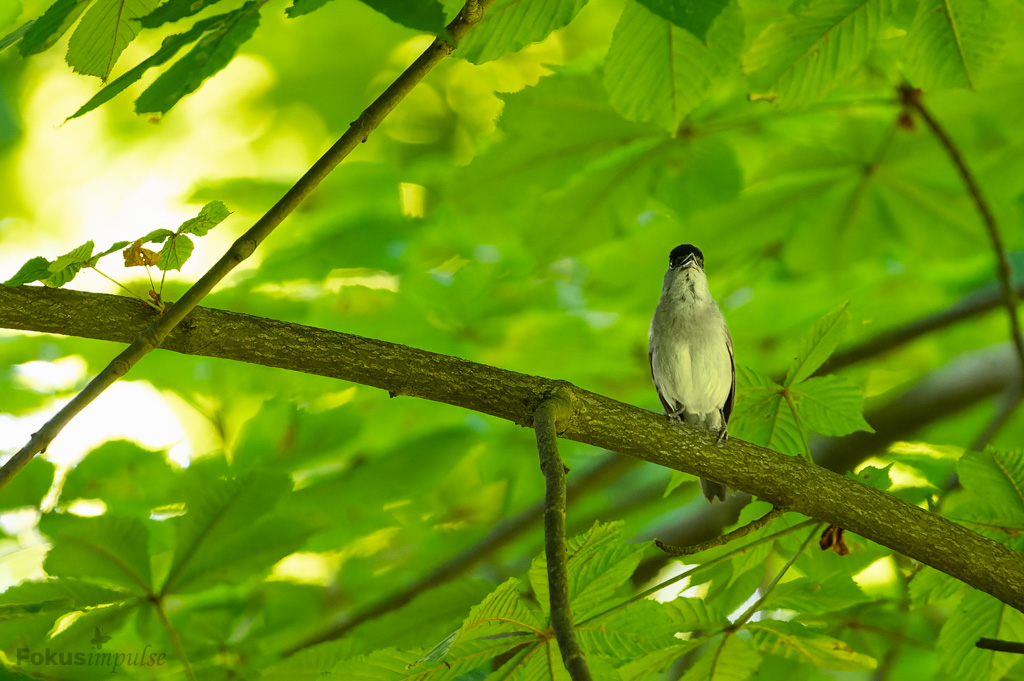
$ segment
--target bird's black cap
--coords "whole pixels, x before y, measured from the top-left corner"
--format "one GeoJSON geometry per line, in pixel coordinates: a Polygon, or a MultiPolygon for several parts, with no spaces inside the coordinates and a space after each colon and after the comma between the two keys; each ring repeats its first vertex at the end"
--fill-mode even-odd
{"type": "Polygon", "coordinates": [[[698,265],[703,271],[704,265],[704,259],[703,254],[700,249],[690,244],[683,244],[676,247],[671,251],[669,260],[670,268],[674,269],[686,260],[690,255],[694,255],[698,265]]]}

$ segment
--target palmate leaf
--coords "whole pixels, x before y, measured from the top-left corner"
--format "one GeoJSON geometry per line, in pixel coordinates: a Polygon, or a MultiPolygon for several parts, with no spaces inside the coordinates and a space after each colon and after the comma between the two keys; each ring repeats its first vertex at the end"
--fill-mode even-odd
{"type": "Polygon", "coordinates": [[[718,17],[708,34],[706,41],[681,28],[663,15],[656,14],[639,2],[631,0],[626,6],[616,26],[606,59],[604,82],[611,104],[626,117],[641,122],[651,122],[674,132],[684,117],[703,101],[721,75],[738,63],[743,41],[743,24],[738,8],[730,8],[718,17]]]}
{"type": "Polygon", "coordinates": [[[913,85],[928,90],[958,87],[974,88],[977,77],[998,61],[1002,56],[1011,22],[1004,9],[986,0],[937,0],[919,3],[917,13],[908,31],[904,52],[905,72],[913,85]]]}
{"type": "Polygon", "coordinates": [[[137,19],[146,14],[156,5],[158,0],[98,0],[85,14],[69,41],[66,60],[75,72],[99,77],[106,82],[122,50],[134,39],[138,31],[137,19]]]}
{"type": "Polygon", "coordinates": [[[546,0],[497,0],[488,10],[478,24],[462,40],[454,54],[475,64],[482,64],[523,48],[548,36],[551,32],[568,24],[585,5],[587,0],[568,0],[557,2],[546,0]]]}
{"type": "Polygon", "coordinates": [[[214,227],[227,218],[231,213],[222,201],[212,201],[203,206],[197,217],[187,220],[180,225],[177,231],[178,234],[193,234],[199,236],[204,236],[214,227]]]}
{"type": "Polygon", "coordinates": [[[228,65],[241,45],[251,38],[259,24],[261,2],[251,0],[241,7],[222,16],[187,54],[183,56],[156,79],[136,100],[135,109],[137,113],[166,113],[183,97],[199,88],[202,82],[228,65]]]}
{"type": "Polygon", "coordinates": [[[808,378],[823,364],[832,353],[840,340],[850,319],[850,315],[848,311],[849,301],[845,301],[816,322],[810,331],[803,336],[798,353],[788,370],[784,385],[791,386],[808,378]]]}
{"type": "Polygon", "coordinates": [[[180,270],[184,263],[187,261],[194,249],[194,244],[188,236],[181,234],[174,234],[164,242],[160,252],[160,260],[156,265],[159,269],[164,271],[173,270],[180,270]]]}
{"type": "Polygon", "coordinates": [[[792,390],[803,425],[811,430],[827,436],[838,436],[857,431],[874,432],[873,428],[863,419],[863,392],[859,387],[843,376],[833,375],[809,378],[798,385],[792,390]]]}
{"type": "Polygon", "coordinates": [[[1024,640],[1024,614],[988,595],[976,590],[969,590],[952,611],[942,627],[936,646],[941,666],[947,677],[959,681],[987,681],[991,679],[1001,679],[1017,661],[1016,656],[977,648],[975,644],[979,638],[986,637],[1014,641],[1024,640]]]}
{"type": "Polygon", "coordinates": [[[37,457],[30,461],[18,475],[18,485],[8,485],[0,489],[0,512],[25,507],[39,507],[53,483],[56,470],[52,463],[44,459],[37,457]]]}
{"type": "Polygon", "coordinates": [[[77,274],[91,259],[94,246],[94,242],[91,240],[59,257],[53,262],[49,264],[48,269],[50,276],[43,280],[47,286],[60,287],[74,279],[77,274]]]}
{"type": "Polygon", "coordinates": [[[808,4],[787,19],[770,24],[754,41],[746,53],[744,68],[761,92],[777,94],[781,102],[788,106],[804,105],[818,100],[861,65],[875,45],[880,31],[893,13],[893,0],[819,0],[808,4]]]}
{"type": "Polygon", "coordinates": [[[609,614],[579,625],[576,629],[577,637],[584,650],[588,655],[594,652],[622,660],[636,658],[674,645],[679,642],[675,635],[679,630],[677,623],[680,613],[668,603],[664,604],[644,599],[609,614]]]}
{"type": "Polygon", "coordinates": [[[737,437],[789,455],[804,455],[808,453],[806,435],[798,420],[794,401],[786,399],[785,390],[768,377],[742,366],[737,366],[737,404],[730,422],[730,433],[737,437]]]}

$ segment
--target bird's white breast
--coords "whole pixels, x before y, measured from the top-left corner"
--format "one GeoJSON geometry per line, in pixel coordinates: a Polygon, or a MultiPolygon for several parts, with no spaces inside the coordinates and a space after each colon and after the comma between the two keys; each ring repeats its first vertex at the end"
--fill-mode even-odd
{"type": "Polygon", "coordinates": [[[652,375],[663,396],[673,406],[681,405],[688,413],[698,415],[710,414],[723,408],[731,387],[732,365],[725,334],[726,326],[716,305],[711,304],[681,307],[673,306],[656,314],[652,327],[656,322],[663,331],[651,338],[652,375]]]}

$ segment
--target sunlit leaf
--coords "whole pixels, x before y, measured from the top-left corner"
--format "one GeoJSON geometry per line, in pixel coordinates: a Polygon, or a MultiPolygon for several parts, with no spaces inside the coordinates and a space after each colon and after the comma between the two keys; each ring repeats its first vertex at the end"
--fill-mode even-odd
{"type": "Polygon", "coordinates": [[[543,39],[554,30],[563,27],[571,21],[588,0],[567,0],[563,2],[550,2],[546,0],[496,0],[479,22],[460,43],[454,54],[475,64],[480,64],[497,59],[508,53],[517,51],[532,43],[543,39]]]}
{"type": "Polygon", "coordinates": [[[6,49],[20,40],[36,21],[35,19],[23,23],[21,26],[0,39],[0,52],[6,49]]]}
{"type": "Polygon", "coordinates": [[[75,22],[83,11],[91,4],[92,0],[56,0],[25,32],[20,44],[20,51],[23,56],[39,53],[47,49],[59,40],[63,35],[75,22]]]}
{"type": "Polygon", "coordinates": [[[44,281],[48,286],[60,287],[72,280],[77,274],[90,260],[95,243],[91,240],[59,257],[48,266],[49,276],[44,281]]]}
{"type": "Polygon", "coordinates": [[[14,276],[4,282],[4,286],[17,286],[47,278],[51,273],[49,268],[52,263],[43,257],[38,256],[26,261],[14,276]]]}
{"type": "MultiPolygon", "coordinates": [[[[429,32],[438,35],[445,35],[445,16],[443,6],[436,0],[360,0],[365,4],[380,12],[396,23],[418,30],[429,32]]],[[[332,0],[294,0],[291,6],[286,9],[286,14],[290,17],[298,17],[317,10],[332,0]]]]}
{"type": "Polygon", "coordinates": [[[231,213],[221,201],[212,201],[203,206],[197,217],[187,220],[181,224],[177,231],[178,234],[194,234],[198,236],[204,236],[214,227],[228,217],[231,213]]]}
{"type": "Polygon", "coordinates": [[[69,41],[66,60],[75,72],[99,77],[106,82],[122,50],[135,38],[138,31],[137,19],[146,14],[155,6],[158,0],[98,0],[85,14],[69,41]]]}
{"type": "MultiPolygon", "coordinates": [[[[135,109],[137,113],[166,113],[178,100],[197,89],[202,82],[228,65],[241,45],[251,38],[259,24],[261,3],[251,0],[239,8],[223,16],[198,42],[194,47],[157,78],[136,100],[135,109]]],[[[170,53],[164,57],[164,61],[180,48],[180,44],[174,43],[170,46],[164,43],[170,53]]]]}
{"type": "Polygon", "coordinates": [[[24,507],[40,507],[54,480],[55,468],[53,464],[47,460],[36,457],[29,462],[18,474],[17,484],[7,485],[0,490],[0,512],[24,507]]]}

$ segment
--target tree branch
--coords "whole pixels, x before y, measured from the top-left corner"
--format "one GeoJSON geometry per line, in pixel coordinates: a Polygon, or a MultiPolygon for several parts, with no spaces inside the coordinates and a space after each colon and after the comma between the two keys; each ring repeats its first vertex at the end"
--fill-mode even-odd
{"type": "Polygon", "coordinates": [[[980,189],[956,145],[923,103],[921,90],[904,85],[898,89],[904,106],[917,112],[940,142],[954,164],[975,204],[990,237],[997,262],[997,275],[1000,282],[1011,327],[1011,332],[1020,365],[1024,370],[1024,342],[1017,311],[1018,302],[1017,295],[1012,283],[1012,271],[1003,240],[994,216],[980,189]]]}
{"type": "Polygon", "coordinates": [[[683,547],[670,545],[655,539],[656,546],[671,556],[683,556],[694,555],[709,549],[724,545],[732,541],[743,537],[759,529],[784,514],[779,508],[774,508],[764,515],[739,528],[728,533],[698,544],[683,547]]]}
{"type": "MultiPolygon", "coordinates": [[[[167,337],[166,348],[184,352],[186,347],[208,356],[227,357],[243,352],[254,363],[309,372],[381,388],[395,394],[420,397],[478,411],[530,427],[538,405],[561,386],[573,395],[573,412],[561,435],[572,440],[615,451],[701,477],[712,478],[783,508],[845,528],[946,573],[1017,608],[1024,609],[1024,556],[961,526],[808,462],[734,439],[718,448],[713,435],[560,381],[549,380],[387,342],[234,313],[197,308],[183,326],[167,337]],[[200,349],[189,344],[196,335],[204,340],[200,349]]],[[[0,290],[0,305],[25,305],[57,291],[40,293],[37,287],[0,290]]],[[[117,302],[116,297],[63,291],[61,296],[107,300],[128,317],[149,314],[132,301],[117,302]]],[[[1001,381],[998,392],[1008,379],[1004,361],[992,381],[1001,381]]],[[[108,328],[100,336],[113,340],[124,329],[108,328]]],[[[75,333],[61,321],[52,332],[75,333]]],[[[882,432],[886,419],[873,420],[876,431],[882,432]]],[[[977,371],[971,371],[970,380],[977,381],[977,371]]],[[[70,326],[89,326],[79,320],[70,326]]]]}
{"type": "Polygon", "coordinates": [[[535,412],[534,423],[541,468],[546,480],[544,519],[545,551],[547,566],[551,622],[565,667],[573,681],[590,681],[591,677],[584,654],[575,636],[569,593],[568,563],[565,528],[566,498],[565,467],[559,455],[557,445],[558,427],[566,425],[572,413],[572,396],[568,391],[560,389],[542,402],[535,412]]]}
{"type": "MultiPolygon", "coordinates": [[[[225,254],[164,314],[155,320],[75,397],[33,435],[28,443],[0,468],[0,490],[37,454],[43,452],[69,421],[153,349],[160,347],[168,335],[226,275],[252,254],[259,245],[358,144],[365,142],[368,136],[427,73],[454,49],[446,39],[436,38],[430,46],[354,121],[343,135],[285,194],[276,204],[232,245],[225,254]]],[[[463,9],[446,29],[455,45],[470,30],[493,0],[468,0],[463,9]]]]}

